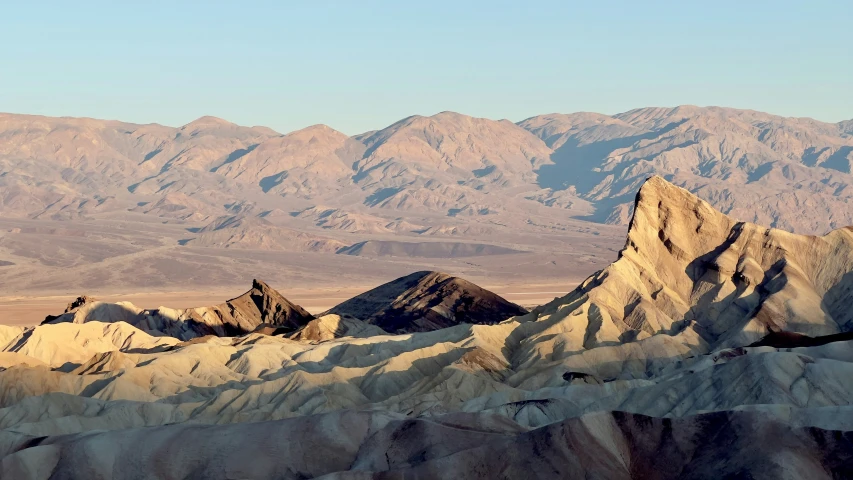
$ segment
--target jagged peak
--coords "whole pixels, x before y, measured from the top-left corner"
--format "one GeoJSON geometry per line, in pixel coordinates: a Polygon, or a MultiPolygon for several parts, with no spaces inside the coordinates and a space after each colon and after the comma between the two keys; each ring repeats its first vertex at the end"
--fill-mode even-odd
{"type": "Polygon", "coordinates": [[[83,295],[78,297],[67,305],[64,313],[68,313],[86,304],[91,303],[96,301],[96,299],[87,295],[83,295]]]}
{"type": "Polygon", "coordinates": [[[259,295],[263,297],[274,299],[277,301],[299,309],[301,312],[302,308],[294,304],[287,299],[278,291],[262,280],[258,279],[252,279],[252,288],[238,298],[255,295],[259,295]]]}
{"type": "Polygon", "coordinates": [[[663,242],[669,251],[693,251],[709,242],[722,241],[734,225],[736,221],[715,209],[707,202],[690,192],[669,182],[656,174],[646,179],[636,195],[633,213],[629,226],[626,244],[620,256],[628,249],[654,251],[651,246],[663,242]]]}
{"type": "Polygon", "coordinates": [[[629,227],[629,231],[640,226],[634,224],[643,217],[638,218],[637,212],[657,211],[666,205],[674,207],[687,206],[694,210],[700,209],[705,213],[709,211],[721,216],[726,216],[715,209],[708,203],[686,189],[676,186],[657,174],[649,177],[644,181],[635,198],[634,207],[634,214],[629,227]]]}
{"type": "Polygon", "coordinates": [[[252,289],[257,290],[266,294],[272,292],[279,293],[276,291],[265,282],[259,279],[252,279],[252,289]]]}

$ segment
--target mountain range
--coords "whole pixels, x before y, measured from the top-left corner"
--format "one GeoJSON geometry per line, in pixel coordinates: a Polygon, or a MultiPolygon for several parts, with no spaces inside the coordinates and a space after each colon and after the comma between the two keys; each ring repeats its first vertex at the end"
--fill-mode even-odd
{"type": "MultiPolygon", "coordinates": [[[[578,280],[611,262],[631,215],[633,195],[645,179],[656,174],[690,191],[733,218],[806,234],[820,234],[852,223],[853,139],[849,121],[835,124],[729,108],[684,106],[672,108],[643,108],[615,115],[584,113],[539,115],[516,123],[477,118],[450,112],[406,118],[380,130],[349,136],[321,124],[283,135],[266,127],[245,127],[207,116],[178,128],[79,118],[0,114],[0,250],[7,265],[0,272],[0,284],[27,290],[50,286],[28,280],[53,261],[67,265],[69,274],[60,284],[69,285],[72,278],[89,278],[80,288],[101,288],[117,266],[126,271],[144,262],[154,278],[172,279],[169,269],[157,266],[168,258],[191,266],[217,285],[225,282],[226,249],[280,252],[344,253],[379,258],[392,256],[414,270],[424,266],[418,258],[448,258],[513,253],[531,266],[520,269],[524,275],[554,277],[571,269],[578,280]],[[555,250],[574,253],[573,259],[550,269],[555,250]],[[82,225],[75,240],[69,239],[70,225],[82,225]],[[56,250],[57,234],[72,247],[56,250]],[[199,261],[202,249],[217,262],[199,261]]],[[[442,268],[483,278],[493,275],[492,267],[449,260],[442,268]]],[[[259,275],[234,264],[229,269],[244,281],[259,275]]],[[[141,276],[137,288],[153,285],[155,281],[141,276]]]]}
{"type": "Polygon", "coordinates": [[[466,280],[437,272],[416,272],[364,292],[314,317],[263,282],[255,281],[250,291],[220,305],[189,310],[149,310],[79,298],[35,327],[0,326],[0,475],[4,478],[348,478],[357,479],[457,477],[462,478],[846,478],[853,470],[853,364],[851,303],[853,296],[853,227],[842,227],[822,236],[800,235],[732,218],[686,190],[653,175],[636,192],[626,238],[616,260],[555,300],[527,311],[466,280]]]}
{"type": "Polygon", "coordinates": [[[242,127],[214,117],[203,117],[180,128],[74,118],[54,118],[7,114],[0,116],[0,172],[4,194],[0,206],[3,216],[74,218],[112,209],[133,208],[168,219],[174,212],[211,218],[228,213],[263,213],[270,204],[289,212],[302,205],[373,211],[384,217],[390,212],[425,211],[451,217],[461,215],[478,217],[534,211],[536,204],[566,210],[566,216],[588,216],[597,221],[625,224],[630,216],[630,197],[643,180],[654,173],[690,190],[731,216],[804,233],[820,233],[851,222],[849,208],[853,138],[847,121],[835,124],[729,108],[681,106],[674,108],[643,108],[611,116],[589,113],[539,115],[514,124],[444,112],[429,117],[411,116],[380,130],[350,137],[321,124],[283,135],[263,127],[242,127]],[[802,219],[802,208],[816,209],[821,214],[802,219]],[[501,202],[488,194],[500,192],[501,202]]]}

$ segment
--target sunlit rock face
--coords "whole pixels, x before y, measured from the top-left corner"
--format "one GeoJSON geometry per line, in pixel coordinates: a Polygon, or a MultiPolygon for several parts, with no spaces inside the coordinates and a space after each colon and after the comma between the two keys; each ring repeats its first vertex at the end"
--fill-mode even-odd
{"type": "Polygon", "coordinates": [[[166,335],[185,340],[211,335],[220,336],[236,336],[256,331],[261,325],[272,326],[284,332],[295,331],[315,318],[300,306],[292,303],[263,281],[253,280],[252,289],[239,296],[219,305],[185,309],[175,309],[163,307],[153,310],[142,309],[128,302],[108,303],[95,300],[88,297],[80,297],[67,308],[65,314],[48,316],[42,324],[101,322],[113,322],[122,321],[157,335],[166,335]]]}
{"type": "Polygon", "coordinates": [[[529,477],[538,478],[845,478],[853,472],[853,351],[851,316],[853,231],[846,227],[821,237],[797,235],[734,220],[692,194],[655,176],[645,182],[636,197],[626,243],[617,260],[563,297],[527,312],[464,280],[432,272],[421,272],[387,283],[314,318],[259,281],[251,291],[220,306],[161,316],[170,320],[150,323],[151,313],[126,304],[102,304],[85,298],[39,327],[0,327],[0,478],[8,478],[431,478],[452,476],[463,478],[529,477]],[[175,327],[198,321],[209,331],[175,327]]]}

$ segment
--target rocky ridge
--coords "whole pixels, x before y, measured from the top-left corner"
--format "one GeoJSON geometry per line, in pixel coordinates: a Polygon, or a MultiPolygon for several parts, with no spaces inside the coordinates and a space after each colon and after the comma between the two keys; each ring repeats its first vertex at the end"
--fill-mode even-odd
{"type": "Polygon", "coordinates": [[[216,306],[184,309],[173,309],[166,307],[150,310],[142,309],[128,302],[108,303],[98,301],[89,297],[81,297],[70,305],[62,315],[47,317],[41,325],[65,323],[80,324],[90,322],[100,322],[104,323],[125,322],[137,328],[159,335],[165,335],[184,340],[211,335],[222,337],[243,335],[255,331],[260,325],[268,325],[287,332],[297,330],[315,318],[301,307],[289,301],[263,281],[253,280],[252,288],[245,293],[216,306]]]}
{"type": "Polygon", "coordinates": [[[483,324],[498,323],[510,317],[527,314],[526,310],[468,281],[439,272],[420,271],[379,286],[332,308],[328,313],[357,318],[393,333],[406,333],[435,330],[452,326],[460,323],[483,324]]]}
{"type": "Polygon", "coordinates": [[[724,476],[762,478],[843,478],[853,471],[850,436],[853,426],[853,344],[847,306],[851,303],[851,228],[840,229],[821,237],[799,235],[734,220],[685,190],[654,176],[645,182],[636,197],[628,237],[619,259],[570,293],[536,309],[491,324],[460,323],[428,331],[388,335],[376,328],[388,305],[431,307],[424,297],[400,295],[427,279],[423,293],[448,282],[440,273],[417,274],[381,287],[357,309],[364,319],[329,313],[285,335],[256,332],[230,337],[206,336],[188,340],[148,334],[123,321],[47,324],[32,328],[0,327],[0,474],[14,478],[49,478],[62,472],[79,477],[144,475],[153,460],[167,475],[259,478],[268,476],[346,478],[434,477],[451,472],[472,479],[533,472],[543,478],[585,475],[591,478],[717,478],[724,476]],[[126,457],[138,462],[117,470],[112,467],[126,457]],[[193,455],[184,455],[183,445],[194,445],[193,455]]]}
{"type": "MultiPolygon", "coordinates": [[[[36,218],[80,218],[125,209],[186,221],[202,221],[225,214],[222,206],[249,201],[296,212],[324,205],[332,209],[359,207],[351,214],[370,222],[366,229],[381,229],[382,221],[396,218],[393,212],[471,216],[476,221],[499,217],[516,225],[522,215],[550,216],[556,208],[572,216],[626,225],[630,219],[631,195],[648,176],[660,175],[700,196],[722,211],[742,219],[805,233],[821,233],[853,222],[850,212],[853,141],[846,122],[831,124],[803,118],[788,118],[749,110],[685,105],[673,108],[642,108],[611,116],[588,112],[535,116],[517,123],[476,118],[452,112],[406,118],[380,130],[350,137],[321,124],[284,135],[262,127],[243,127],[208,116],[178,128],[97,120],[4,114],[0,118],[0,211],[9,216],[36,218]],[[806,207],[821,215],[798,215],[806,207]]],[[[353,229],[351,221],[326,222],[325,228],[353,229]]]]}

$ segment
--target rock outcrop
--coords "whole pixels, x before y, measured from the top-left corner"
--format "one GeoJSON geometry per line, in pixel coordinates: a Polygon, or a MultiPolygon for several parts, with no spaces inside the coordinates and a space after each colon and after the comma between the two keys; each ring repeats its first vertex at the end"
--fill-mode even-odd
{"type": "Polygon", "coordinates": [[[286,334],[287,338],[305,342],[319,342],[331,340],[344,337],[365,338],[388,334],[377,326],[366,323],[358,319],[351,317],[343,317],[333,314],[328,314],[312,320],[298,330],[291,333],[286,334]]]}
{"type": "Polygon", "coordinates": [[[735,220],[715,210],[706,202],[658,177],[651,177],[638,193],[626,244],[617,261],[585,281],[577,290],[536,310],[537,315],[547,323],[557,325],[570,318],[574,329],[571,334],[557,333],[561,341],[570,346],[568,350],[618,344],[663,333],[674,335],[689,329],[714,348],[748,345],[775,331],[791,331],[813,336],[828,335],[851,330],[853,295],[853,227],[838,229],[822,237],[800,235],[735,220]]]}
{"type": "Polygon", "coordinates": [[[466,280],[438,272],[420,271],[389,282],[353,298],[331,309],[329,313],[358,318],[391,333],[403,333],[441,329],[462,323],[479,324],[495,324],[514,316],[526,314],[526,310],[466,280]]]}
{"type": "Polygon", "coordinates": [[[803,236],[735,221],[686,191],[653,176],[638,193],[628,238],[619,259],[567,295],[528,313],[464,280],[433,272],[419,272],[391,282],[335,307],[334,312],[312,320],[259,281],[249,293],[220,306],[194,310],[203,321],[244,332],[236,337],[194,336],[185,340],[150,334],[118,319],[144,314],[130,306],[83,302],[55,322],[29,328],[0,326],[0,478],[188,478],[378,478],[493,477],[574,478],[848,478],[853,470],[853,327],[848,310],[852,288],[851,228],[840,229],[823,237],[803,236]]]}
{"type": "Polygon", "coordinates": [[[252,289],[237,297],[215,306],[184,309],[174,309],[163,307],[152,310],[142,309],[128,302],[109,303],[96,301],[75,302],[61,315],[47,317],[43,324],[101,322],[125,322],[144,330],[185,340],[208,335],[225,336],[235,336],[250,333],[264,323],[286,332],[292,332],[310,322],[314,317],[301,307],[289,301],[263,281],[253,280],[252,289]]]}

